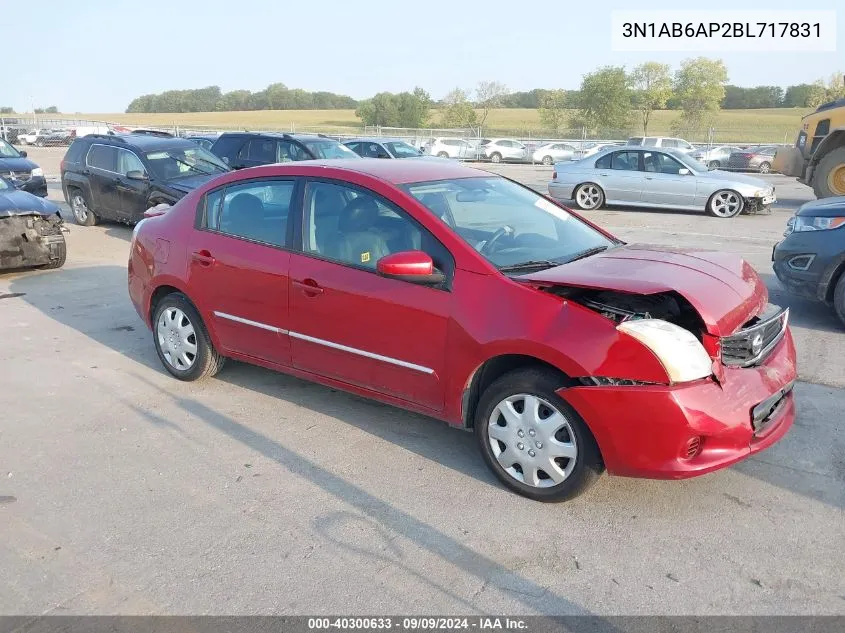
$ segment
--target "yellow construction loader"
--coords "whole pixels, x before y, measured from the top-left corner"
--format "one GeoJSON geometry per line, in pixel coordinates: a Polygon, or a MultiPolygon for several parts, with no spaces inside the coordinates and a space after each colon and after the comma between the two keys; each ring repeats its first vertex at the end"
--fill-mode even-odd
{"type": "Polygon", "coordinates": [[[801,129],[794,147],[779,149],[773,162],[772,170],[788,176],[796,176],[800,182],[812,186],[817,197],[845,196],[845,98],[819,106],[814,112],[803,117],[801,129]]]}

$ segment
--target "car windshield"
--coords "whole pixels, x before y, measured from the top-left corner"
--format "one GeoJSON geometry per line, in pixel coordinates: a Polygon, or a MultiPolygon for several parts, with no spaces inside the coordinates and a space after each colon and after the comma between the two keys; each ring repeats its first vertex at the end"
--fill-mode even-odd
{"type": "Polygon", "coordinates": [[[404,186],[406,190],[493,264],[505,272],[522,274],[568,262],[614,246],[618,243],[530,189],[500,177],[473,178],[412,183],[404,186]]]}
{"type": "Polygon", "coordinates": [[[13,188],[11,184],[4,178],[0,176],[0,191],[8,190],[9,189],[13,188]]]}
{"type": "Polygon", "coordinates": [[[710,170],[708,166],[694,158],[688,153],[676,150],[670,150],[666,152],[676,159],[694,172],[706,172],[710,170]]]}
{"type": "Polygon", "coordinates": [[[392,154],[397,158],[416,157],[420,155],[419,151],[407,143],[400,141],[395,142],[386,142],[384,143],[392,154]]]}
{"type": "Polygon", "coordinates": [[[0,157],[9,158],[15,158],[20,157],[20,153],[12,146],[4,140],[0,139],[0,157]]]}
{"type": "Polygon", "coordinates": [[[228,167],[223,163],[216,156],[200,146],[194,145],[190,147],[181,147],[146,153],[146,158],[153,174],[157,179],[168,180],[180,178],[191,175],[206,174],[215,174],[229,171],[228,167]]]}
{"type": "Polygon", "coordinates": [[[355,158],[360,158],[359,155],[347,147],[335,141],[329,140],[323,141],[308,141],[303,144],[318,158],[326,159],[355,158]]]}

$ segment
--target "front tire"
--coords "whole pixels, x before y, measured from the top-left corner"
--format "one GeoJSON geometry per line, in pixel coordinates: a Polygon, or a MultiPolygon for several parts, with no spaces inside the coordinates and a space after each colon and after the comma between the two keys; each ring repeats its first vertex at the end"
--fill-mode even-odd
{"type": "Polygon", "coordinates": [[[592,434],[578,413],[554,392],[562,386],[560,379],[551,371],[535,368],[512,371],[500,377],[482,393],[475,417],[475,434],[485,463],[505,486],[517,493],[537,501],[558,502],[569,500],[585,492],[599,477],[604,469],[599,450],[592,434]]]}
{"type": "Polygon", "coordinates": [[[449,156],[447,152],[443,151],[440,152],[436,155],[441,158],[449,158],[449,156]]]}
{"type": "Polygon", "coordinates": [[[720,168],[720,162],[717,160],[713,160],[708,163],[708,168],[711,170],[716,170],[720,168]]]}
{"type": "Polygon", "coordinates": [[[845,325],[845,273],[840,275],[840,276],[834,290],[833,303],[834,310],[841,322],[845,325]]]}
{"type": "Polygon", "coordinates": [[[573,200],[578,208],[584,210],[594,210],[602,207],[605,200],[605,195],[601,187],[593,183],[586,183],[578,185],[573,193],[573,200]]]}
{"type": "Polygon", "coordinates": [[[813,184],[814,192],[817,198],[845,195],[845,147],[840,147],[829,152],[821,159],[813,175],[813,184]]]}
{"type": "Polygon", "coordinates": [[[738,215],[743,211],[745,204],[743,197],[733,190],[719,190],[712,195],[707,204],[706,211],[712,216],[725,219],[734,217],[738,215]]]}
{"type": "Polygon", "coordinates": [[[188,382],[214,376],[223,365],[225,358],[219,354],[213,345],[203,322],[198,312],[184,294],[176,292],[165,296],[156,305],[152,324],[154,344],[159,357],[166,370],[177,379],[188,382]]]}
{"type": "Polygon", "coordinates": [[[496,163],[500,163],[502,160],[502,156],[499,152],[494,152],[491,156],[490,158],[491,162],[496,163]]]}

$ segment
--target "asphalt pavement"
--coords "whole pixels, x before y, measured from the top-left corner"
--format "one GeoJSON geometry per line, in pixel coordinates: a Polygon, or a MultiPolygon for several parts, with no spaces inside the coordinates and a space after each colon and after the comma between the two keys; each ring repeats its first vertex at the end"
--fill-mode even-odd
{"type": "MultiPolygon", "coordinates": [[[[765,278],[772,300],[789,306],[799,355],[798,418],[790,433],[772,448],[724,471],[680,482],[603,477],[586,495],[565,504],[543,505],[506,492],[486,470],[470,435],[426,418],[252,366],[230,362],[217,377],[201,384],[176,382],[160,367],[149,332],[133,310],[126,292],[127,226],[68,227],[69,259],[64,269],[0,275],[0,411],[0,614],[475,614],[845,614],[845,442],[842,431],[845,408],[845,330],[824,306],[789,298],[771,275],[770,253],[793,209],[811,194],[792,180],[772,175],[780,200],[772,214],[722,220],[697,214],[610,209],[589,215],[627,241],[719,248],[744,255],[765,278]]],[[[542,189],[551,168],[500,166],[495,169],[542,189]]]]}

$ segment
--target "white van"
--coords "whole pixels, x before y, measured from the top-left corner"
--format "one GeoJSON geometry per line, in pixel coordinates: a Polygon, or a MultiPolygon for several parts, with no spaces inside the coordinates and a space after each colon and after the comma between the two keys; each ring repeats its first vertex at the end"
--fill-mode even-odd
{"type": "Polygon", "coordinates": [[[685,152],[693,151],[697,148],[685,140],[677,138],[667,137],[630,137],[627,143],[629,145],[636,145],[667,148],[675,148],[685,152]]]}

